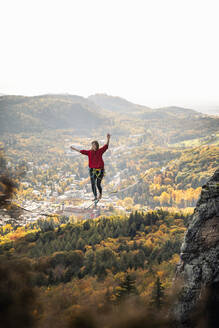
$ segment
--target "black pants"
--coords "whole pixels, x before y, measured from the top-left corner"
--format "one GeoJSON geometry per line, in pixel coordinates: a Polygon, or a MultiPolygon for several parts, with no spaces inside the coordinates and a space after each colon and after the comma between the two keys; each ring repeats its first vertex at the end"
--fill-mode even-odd
{"type": "Polygon", "coordinates": [[[98,190],[102,195],[102,189],[101,182],[103,178],[104,174],[104,168],[102,168],[99,172],[98,170],[96,174],[94,169],[93,171],[93,168],[89,168],[89,172],[90,176],[92,190],[95,197],[96,199],[97,195],[97,191],[96,186],[97,185],[98,190]]]}

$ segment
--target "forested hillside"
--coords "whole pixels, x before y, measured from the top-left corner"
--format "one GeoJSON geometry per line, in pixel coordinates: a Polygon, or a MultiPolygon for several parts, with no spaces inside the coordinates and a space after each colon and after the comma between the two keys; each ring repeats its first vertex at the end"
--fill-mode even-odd
{"type": "Polygon", "coordinates": [[[145,111],[152,111],[149,107],[138,105],[126,100],[126,99],[120,97],[116,97],[105,94],[95,94],[90,96],[87,98],[97,105],[109,111],[119,114],[123,113],[134,114],[139,114],[145,111]]]}
{"type": "MultiPolygon", "coordinates": [[[[155,307],[160,305],[156,302],[164,301],[164,296],[158,297],[156,290],[157,279],[165,292],[165,299],[169,295],[176,264],[179,259],[179,252],[183,235],[192,213],[170,212],[159,210],[145,213],[136,211],[127,216],[119,216],[103,217],[93,220],[87,220],[77,224],[63,223],[56,226],[58,218],[49,225],[46,220],[39,220],[35,223],[19,228],[15,231],[9,225],[1,228],[0,233],[1,237],[0,252],[1,262],[6,257],[13,263],[18,259],[30,276],[31,285],[36,287],[40,293],[40,300],[43,304],[50,299],[53,305],[59,294],[63,300],[67,298],[70,292],[72,297],[66,302],[65,309],[59,309],[55,316],[63,314],[66,321],[70,310],[75,315],[77,310],[84,311],[88,302],[91,307],[95,304],[95,310],[104,311],[106,305],[117,306],[125,296],[134,294],[140,304],[147,304],[151,301],[155,301],[155,307]],[[87,303],[84,298],[86,294],[87,303]]],[[[37,320],[48,321],[48,313],[39,307],[35,315],[37,320]]],[[[61,301],[58,297],[57,306],[61,301]]]]}
{"type": "Polygon", "coordinates": [[[69,128],[75,131],[89,135],[89,130],[96,128],[100,125],[106,124],[106,120],[102,115],[97,106],[82,97],[77,96],[59,95],[44,95],[40,96],[29,97],[17,96],[2,96],[0,99],[0,120],[1,124],[0,128],[1,134],[4,132],[16,133],[23,132],[37,132],[49,129],[63,129],[69,128]]]}
{"type": "Polygon", "coordinates": [[[17,96],[4,96],[0,97],[0,133],[18,133],[39,132],[53,129],[69,129],[74,133],[87,136],[95,134],[104,135],[107,126],[114,136],[125,136],[138,133],[142,134],[142,139],[145,143],[153,141],[156,145],[163,145],[209,136],[218,132],[219,118],[208,116],[191,109],[176,107],[170,107],[154,109],[132,103],[120,97],[114,97],[102,94],[90,96],[86,98],[74,95],[63,94],[51,95],[44,95],[31,97],[17,96]]]}
{"type": "Polygon", "coordinates": [[[140,173],[149,168],[149,170],[145,177],[136,186],[121,193],[121,197],[132,197],[135,203],[147,204],[155,207],[156,205],[181,207],[194,206],[197,200],[197,197],[200,192],[200,188],[215,171],[219,164],[219,146],[210,146],[196,147],[196,148],[178,151],[170,150],[155,150],[147,153],[145,148],[145,155],[142,157],[143,149],[140,156],[134,155],[139,159],[135,165],[129,154],[130,160],[126,165],[132,165],[132,168],[137,174],[139,165],[141,168],[140,173]]]}

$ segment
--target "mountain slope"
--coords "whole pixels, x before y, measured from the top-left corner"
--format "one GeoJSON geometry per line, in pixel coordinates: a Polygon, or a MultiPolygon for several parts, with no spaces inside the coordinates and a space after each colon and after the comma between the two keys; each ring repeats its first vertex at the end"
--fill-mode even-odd
{"type": "Polygon", "coordinates": [[[1,132],[10,132],[14,133],[23,132],[41,131],[45,129],[61,129],[70,128],[82,131],[86,131],[99,126],[105,119],[101,113],[99,108],[93,103],[82,97],[67,95],[42,95],[40,96],[29,97],[19,96],[2,96],[0,99],[0,128],[1,132]]]}
{"type": "MultiPolygon", "coordinates": [[[[139,167],[139,163],[141,163],[142,176],[149,165],[151,167],[142,181],[126,191],[120,193],[120,198],[132,197],[135,203],[149,206],[152,208],[162,204],[162,198],[165,194],[167,198],[165,206],[189,206],[195,206],[195,197],[192,201],[191,195],[195,195],[195,190],[201,187],[215,171],[219,165],[219,147],[214,145],[210,146],[203,146],[181,151],[173,151],[173,152],[162,150],[153,151],[146,153],[143,158],[139,153],[134,153],[135,162],[133,159],[132,167],[136,172],[139,167]],[[184,195],[182,198],[182,203],[174,197],[178,194],[178,198],[182,190],[184,195]],[[194,189],[192,193],[190,188],[194,189]]],[[[131,161],[130,157],[127,158],[127,164],[131,161]]]]}
{"type": "Polygon", "coordinates": [[[201,115],[203,114],[195,110],[181,107],[175,106],[169,106],[167,107],[163,107],[155,109],[160,112],[162,112],[168,114],[177,115],[178,117],[182,115],[182,116],[189,115],[194,116],[201,115]]]}
{"type": "Polygon", "coordinates": [[[96,95],[91,95],[87,98],[90,100],[101,107],[113,112],[118,113],[132,113],[145,111],[150,109],[149,107],[143,106],[130,102],[123,98],[116,96],[112,96],[105,94],[94,94],[96,95]]]}
{"type": "Polygon", "coordinates": [[[142,140],[147,143],[151,141],[162,146],[166,145],[213,135],[218,131],[219,117],[211,117],[192,110],[178,107],[168,107],[157,109],[153,109],[143,106],[134,104],[122,98],[118,97],[109,96],[105,94],[98,94],[85,98],[80,96],[67,94],[48,94],[33,97],[15,96],[4,96],[0,97],[0,133],[40,132],[47,129],[72,129],[76,132],[86,136],[91,134],[98,133],[102,135],[106,133],[106,125],[112,135],[126,136],[136,134],[142,134],[142,140]]]}

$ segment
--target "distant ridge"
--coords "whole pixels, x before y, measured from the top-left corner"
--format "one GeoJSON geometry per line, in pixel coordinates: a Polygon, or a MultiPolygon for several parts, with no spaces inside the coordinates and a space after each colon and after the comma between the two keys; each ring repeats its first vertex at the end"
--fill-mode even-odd
{"type": "Polygon", "coordinates": [[[203,116],[204,114],[193,109],[180,107],[181,106],[171,106],[156,108],[152,108],[145,106],[133,103],[123,98],[116,96],[107,95],[106,93],[97,93],[88,97],[88,99],[93,101],[96,104],[103,108],[116,113],[136,114],[140,115],[140,117],[144,119],[148,119],[152,118],[159,119],[168,118],[169,115],[172,118],[173,115],[179,118],[203,116]]]}
{"type": "Polygon", "coordinates": [[[141,111],[151,109],[148,107],[136,104],[133,103],[121,97],[108,95],[104,93],[96,93],[98,94],[90,95],[87,99],[91,100],[98,105],[106,109],[114,112],[127,113],[138,111],[141,111]]]}
{"type": "Polygon", "coordinates": [[[198,111],[193,109],[187,108],[176,106],[166,106],[168,107],[164,107],[156,108],[156,110],[163,111],[171,113],[181,113],[186,111],[188,113],[195,114],[199,113],[201,114],[203,113],[199,112],[198,111]]]}
{"type": "Polygon", "coordinates": [[[74,129],[81,132],[86,132],[101,125],[105,120],[104,116],[101,114],[101,110],[98,106],[87,99],[79,96],[71,95],[55,95],[47,94],[49,95],[29,96],[17,96],[5,95],[0,98],[0,133],[9,131],[13,133],[25,132],[29,132],[33,131],[38,132],[47,129],[74,129]]]}
{"type": "Polygon", "coordinates": [[[115,135],[129,135],[131,130],[137,127],[147,132],[147,139],[155,133],[156,138],[160,144],[173,143],[179,142],[190,139],[201,138],[207,135],[215,134],[218,129],[218,118],[209,116],[192,109],[175,106],[156,108],[155,109],[133,103],[123,98],[100,93],[86,97],[66,93],[58,94],[47,94],[33,96],[13,95],[4,95],[0,97],[0,133],[39,132],[48,129],[71,129],[75,132],[85,135],[92,135],[98,132],[105,133],[105,127],[111,129],[111,133],[115,135]]]}

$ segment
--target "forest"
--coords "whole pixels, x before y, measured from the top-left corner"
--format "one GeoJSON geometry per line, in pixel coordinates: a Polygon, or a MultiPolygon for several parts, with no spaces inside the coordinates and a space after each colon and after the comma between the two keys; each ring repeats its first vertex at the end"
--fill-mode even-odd
{"type": "Polygon", "coordinates": [[[41,306],[46,302],[52,303],[48,313],[36,303],[34,319],[44,325],[50,312],[55,310],[51,306],[58,306],[59,312],[52,315],[64,315],[65,320],[69,320],[69,312],[77,314],[83,312],[88,304],[97,311],[104,313],[106,306],[110,307],[111,311],[116,311],[117,307],[122,305],[127,299],[133,296],[138,305],[147,306],[161,310],[161,306],[167,305],[172,292],[171,287],[176,265],[179,260],[179,253],[184,233],[189,222],[192,212],[188,213],[184,210],[176,212],[170,212],[161,210],[151,211],[145,213],[136,211],[127,216],[120,216],[100,217],[96,219],[83,221],[79,223],[63,223],[51,218],[51,225],[47,224],[48,220],[41,219],[24,227],[19,227],[15,230],[9,225],[1,227],[0,234],[1,238],[0,249],[1,263],[19,263],[25,269],[30,287],[36,290],[41,306]],[[65,300],[65,306],[61,305],[61,298],[65,300]]]}

